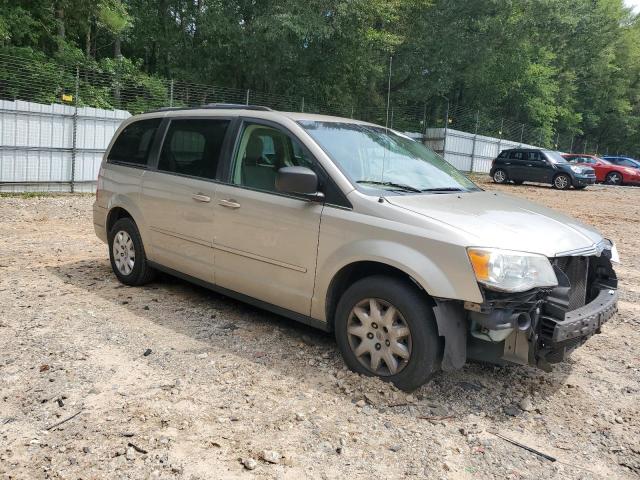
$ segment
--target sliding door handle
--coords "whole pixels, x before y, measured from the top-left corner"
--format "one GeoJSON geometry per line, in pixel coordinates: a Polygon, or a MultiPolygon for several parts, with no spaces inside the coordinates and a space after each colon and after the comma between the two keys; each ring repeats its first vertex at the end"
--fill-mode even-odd
{"type": "Polygon", "coordinates": [[[199,202],[204,202],[206,203],[211,201],[211,198],[208,196],[201,193],[194,193],[196,194],[192,194],[192,199],[199,202]]]}
{"type": "Polygon", "coordinates": [[[231,199],[225,200],[227,199],[223,199],[219,201],[219,205],[220,205],[227,208],[235,209],[240,208],[241,205],[237,202],[235,200],[231,199]]]}

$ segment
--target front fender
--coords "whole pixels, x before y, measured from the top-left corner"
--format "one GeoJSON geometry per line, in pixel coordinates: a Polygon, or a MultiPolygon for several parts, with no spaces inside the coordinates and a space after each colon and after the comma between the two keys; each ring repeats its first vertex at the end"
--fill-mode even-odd
{"type": "Polygon", "coordinates": [[[341,245],[326,256],[319,255],[316,284],[312,306],[312,317],[326,321],[326,299],[332,281],[336,274],[345,267],[353,263],[364,261],[376,262],[397,268],[407,274],[432,297],[462,300],[478,303],[482,302],[482,297],[464,248],[458,246],[421,238],[420,251],[413,245],[402,244],[388,239],[362,239],[341,245]]]}

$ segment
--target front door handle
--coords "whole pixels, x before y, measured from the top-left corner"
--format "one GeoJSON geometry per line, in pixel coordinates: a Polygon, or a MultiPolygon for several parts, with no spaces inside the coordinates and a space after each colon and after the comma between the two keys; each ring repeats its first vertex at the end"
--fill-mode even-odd
{"type": "Polygon", "coordinates": [[[201,193],[194,193],[196,194],[192,194],[192,199],[199,202],[210,202],[211,200],[212,199],[208,196],[201,193]]]}
{"type": "Polygon", "coordinates": [[[229,208],[234,209],[240,208],[240,204],[234,200],[232,199],[224,199],[219,201],[219,205],[229,208]]]}

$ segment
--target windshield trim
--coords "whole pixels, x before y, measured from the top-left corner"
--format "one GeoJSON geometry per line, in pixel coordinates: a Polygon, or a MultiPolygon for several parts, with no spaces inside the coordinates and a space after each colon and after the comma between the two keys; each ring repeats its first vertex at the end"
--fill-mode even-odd
{"type": "Polygon", "coordinates": [[[306,128],[305,123],[336,124],[354,125],[359,130],[370,129],[393,134],[406,140],[418,143],[415,139],[401,132],[375,124],[360,122],[353,122],[348,119],[332,120],[296,119],[295,123],[299,125],[313,142],[319,147],[331,162],[340,172],[353,188],[364,195],[376,197],[391,196],[420,195],[440,195],[444,193],[456,194],[482,192],[485,190],[468,177],[467,173],[459,170],[437,152],[423,145],[435,155],[455,169],[467,179],[474,187],[469,189],[461,188],[457,190],[439,189],[420,189],[416,187],[408,186],[416,191],[403,190],[398,188],[391,188],[387,189],[374,186],[366,186],[368,182],[355,180],[347,173],[342,165],[334,159],[332,155],[306,128]]]}

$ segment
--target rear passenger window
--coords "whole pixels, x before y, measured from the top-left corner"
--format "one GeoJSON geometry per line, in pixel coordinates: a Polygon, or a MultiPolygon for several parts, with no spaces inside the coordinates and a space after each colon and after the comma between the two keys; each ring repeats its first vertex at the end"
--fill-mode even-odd
{"type": "Polygon", "coordinates": [[[523,160],[524,158],[524,153],[521,151],[515,151],[510,153],[510,159],[523,160]]]}
{"type": "Polygon", "coordinates": [[[161,118],[137,121],[125,127],[116,140],[108,155],[108,162],[120,162],[143,166],[147,165],[149,154],[157,128],[160,124],[161,118]]]}
{"type": "Polygon", "coordinates": [[[219,159],[226,132],[229,124],[229,120],[205,119],[186,119],[184,120],[172,120],[166,135],[161,152],[158,169],[162,171],[210,179],[215,179],[219,159]]]}

